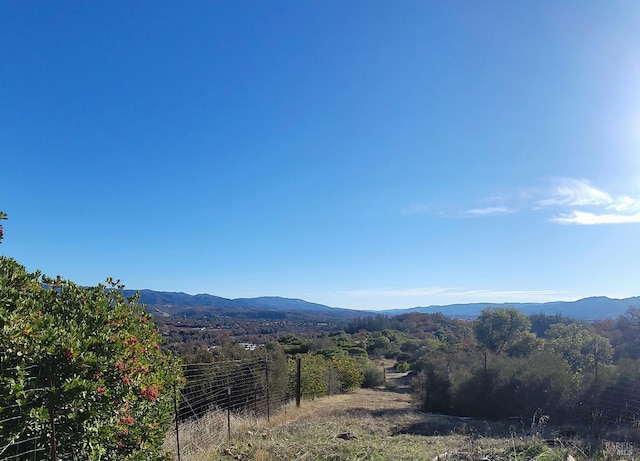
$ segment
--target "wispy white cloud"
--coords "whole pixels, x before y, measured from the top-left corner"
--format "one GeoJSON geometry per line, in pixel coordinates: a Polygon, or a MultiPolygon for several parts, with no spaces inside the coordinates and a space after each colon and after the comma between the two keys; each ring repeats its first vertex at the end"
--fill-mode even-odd
{"type": "Polygon", "coordinates": [[[626,215],[628,214],[615,214],[609,213],[601,214],[579,211],[576,210],[569,214],[562,214],[553,217],[549,220],[562,224],[594,225],[601,224],[615,224],[636,223],[640,223],[640,213],[626,215]]]}
{"type": "Polygon", "coordinates": [[[506,193],[485,197],[479,200],[480,206],[463,208],[459,206],[436,211],[435,206],[415,205],[404,209],[402,214],[437,214],[448,217],[477,218],[488,218],[493,216],[529,212],[544,214],[549,221],[559,224],[592,225],[607,225],[636,223],[640,222],[640,197],[636,198],[626,195],[617,195],[594,186],[587,179],[559,178],[552,181],[551,187],[525,187],[506,193]]]}
{"type": "Polygon", "coordinates": [[[359,298],[380,297],[415,297],[436,295],[440,295],[449,292],[451,288],[432,287],[428,288],[421,287],[419,288],[406,288],[402,289],[394,288],[368,289],[359,289],[342,292],[347,296],[359,298]]]}
{"type": "Polygon", "coordinates": [[[619,196],[616,201],[611,204],[608,208],[613,209],[616,211],[625,212],[623,211],[639,209],[640,211],[640,200],[636,199],[626,196],[619,196]]]}
{"type": "Polygon", "coordinates": [[[557,184],[551,192],[551,197],[538,201],[539,207],[557,206],[561,205],[572,206],[601,205],[608,206],[613,202],[613,198],[609,194],[590,185],[589,181],[570,178],[556,180],[557,184]]]}
{"type": "Polygon", "coordinates": [[[476,208],[467,210],[467,214],[473,216],[484,216],[502,214],[506,214],[515,212],[515,210],[511,208],[504,206],[493,206],[495,207],[476,208]]]}
{"type": "Polygon", "coordinates": [[[482,298],[488,300],[501,301],[505,300],[509,301],[529,300],[554,299],[564,294],[564,292],[555,290],[475,290],[456,293],[457,295],[461,295],[467,297],[482,298]]]}
{"type": "Polygon", "coordinates": [[[594,225],[640,223],[640,200],[624,195],[613,195],[591,185],[589,181],[582,179],[565,178],[557,180],[556,186],[551,192],[551,196],[537,202],[538,208],[564,208],[549,220],[561,224],[594,225]]]}
{"type": "Polygon", "coordinates": [[[354,298],[427,298],[415,302],[439,303],[446,302],[458,303],[477,302],[541,302],[561,299],[565,293],[557,290],[491,290],[487,289],[477,290],[465,290],[457,288],[431,287],[418,287],[416,288],[396,288],[362,289],[341,292],[345,295],[354,298]]]}
{"type": "MultiPolygon", "coordinates": [[[[627,195],[616,195],[594,186],[586,179],[566,178],[559,178],[554,180],[551,187],[541,188],[524,188],[505,194],[489,196],[479,200],[484,206],[469,208],[465,210],[450,208],[442,215],[470,218],[487,218],[492,216],[528,212],[547,213],[546,219],[557,224],[594,225],[639,223],[640,219],[640,198],[634,198],[627,195]]],[[[403,210],[404,214],[433,213],[433,208],[417,205],[403,210]]]]}

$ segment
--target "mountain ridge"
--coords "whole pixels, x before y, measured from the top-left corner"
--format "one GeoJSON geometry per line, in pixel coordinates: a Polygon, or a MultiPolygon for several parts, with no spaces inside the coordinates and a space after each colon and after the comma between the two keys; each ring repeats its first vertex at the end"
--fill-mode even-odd
{"type": "Polygon", "coordinates": [[[532,315],[542,313],[548,315],[558,314],[567,317],[585,320],[591,320],[607,318],[614,318],[624,314],[630,308],[640,308],[640,296],[625,298],[611,298],[604,296],[593,296],[572,301],[553,301],[541,303],[508,302],[500,303],[475,303],[440,305],[435,305],[424,307],[417,307],[406,309],[393,309],[383,311],[389,314],[394,315],[410,312],[432,313],[439,312],[445,315],[459,317],[476,317],[484,308],[499,307],[513,307],[528,315],[532,315]]]}
{"type": "Polygon", "coordinates": [[[611,298],[604,296],[594,296],[571,301],[555,301],[539,303],[508,302],[498,303],[459,303],[444,305],[419,306],[405,309],[361,310],[329,306],[300,299],[275,296],[266,296],[251,298],[241,298],[231,299],[204,293],[193,295],[182,292],[171,292],[143,289],[139,290],[124,290],[125,295],[129,296],[140,292],[140,301],[163,315],[180,316],[191,316],[206,315],[213,310],[228,311],[261,311],[294,312],[325,314],[333,318],[351,318],[375,315],[397,315],[415,312],[428,313],[441,313],[448,316],[473,318],[478,316],[483,309],[494,307],[514,307],[528,315],[537,314],[555,315],[559,314],[565,317],[587,320],[617,317],[624,314],[629,308],[640,307],[640,296],[625,298],[611,298]]]}

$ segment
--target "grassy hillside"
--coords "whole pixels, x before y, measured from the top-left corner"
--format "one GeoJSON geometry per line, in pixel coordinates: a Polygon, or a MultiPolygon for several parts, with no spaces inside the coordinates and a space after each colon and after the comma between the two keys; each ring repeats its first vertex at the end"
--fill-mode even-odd
{"type": "MultiPolygon", "coordinates": [[[[388,374],[393,389],[360,390],[351,394],[332,396],[310,401],[304,401],[300,409],[292,405],[269,421],[235,417],[232,420],[232,437],[228,440],[226,415],[212,413],[209,419],[181,429],[182,459],[191,461],[220,460],[290,461],[305,460],[309,461],[344,460],[372,461],[405,460],[417,461],[450,460],[541,460],[565,460],[609,459],[605,453],[598,457],[588,457],[576,443],[561,443],[550,448],[541,437],[530,434],[530,424],[525,428],[469,421],[459,418],[425,414],[414,409],[399,374],[388,374]]],[[[171,433],[167,440],[167,448],[175,450],[175,434],[171,433]]]]}

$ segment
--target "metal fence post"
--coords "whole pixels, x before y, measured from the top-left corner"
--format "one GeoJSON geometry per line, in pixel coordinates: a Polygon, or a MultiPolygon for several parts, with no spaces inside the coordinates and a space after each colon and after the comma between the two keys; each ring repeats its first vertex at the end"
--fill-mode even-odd
{"type": "Polygon", "coordinates": [[[297,359],[296,387],[296,407],[300,407],[301,401],[301,359],[299,356],[297,359]]]}
{"type": "Polygon", "coordinates": [[[267,421],[270,422],[270,405],[269,372],[269,366],[268,353],[265,358],[265,374],[266,388],[267,410],[267,421]]]}
{"type": "Polygon", "coordinates": [[[232,438],[231,437],[231,387],[227,387],[227,419],[228,439],[232,438]]]}
{"type": "Polygon", "coordinates": [[[48,401],[50,421],[50,457],[52,461],[57,461],[57,448],[56,444],[55,421],[55,409],[54,394],[53,390],[54,386],[53,379],[53,374],[52,359],[49,355],[47,365],[49,390],[48,401]]]}
{"type": "Polygon", "coordinates": [[[180,443],[179,438],[179,429],[178,406],[178,395],[177,386],[174,382],[174,405],[175,423],[176,437],[177,453],[178,461],[181,461],[180,443]]]}

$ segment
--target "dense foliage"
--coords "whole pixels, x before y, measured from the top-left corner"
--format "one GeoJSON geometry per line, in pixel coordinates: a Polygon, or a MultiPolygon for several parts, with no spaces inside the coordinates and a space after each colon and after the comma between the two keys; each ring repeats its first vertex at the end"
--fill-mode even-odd
{"type": "Polygon", "coordinates": [[[55,430],[58,459],[149,460],[162,458],[161,446],[173,414],[174,385],[179,382],[180,368],[171,355],[160,349],[160,337],[153,323],[136,299],[123,297],[116,282],[92,287],[82,287],[59,277],[49,278],[38,272],[30,273],[13,259],[0,256],[0,439],[9,443],[4,455],[16,455],[25,451],[24,440],[29,440],[28,448],[36,450],[28,459],[50,459],[50,442],[55,430]]]}
{"type": "MultiPolygon", "coordinates": [[[[415,371],[413,383],[414,393],[424,410],[479,418],[528,421],[543,414],[555,424],[567,424],[588,428],[598,434],[607,428],[620,427],[631,428],[640,416],[640,388],[636,384],[640,379],[640,361],[629,353],[634,347],[621,340],[620,325],[627,331],[634,331],[638,326],[636,311],[632,310],[622,319],[591,324],[556,318],[557,323],[551,321],[543,335],[539,336],[530,331],[531,321],[513,308],[486,309],[473,324],[474,336],[461,347],[447,346],[413,358],[412,367],[415,371]],[[632,357],[615,362],[614,358],[618,353],[609,338],[615,340],[619,348],[632,357]]],[[[537,323],[542,324],[544,320],[538,317],[537,323]]],[[[628,339],[636,340],[629,334],[628,339]]]]}
{"type": "Polygon", "coordinates": [[[506,308],[484,309],[477,320],[474,325],[474,331],[476,338],[482,347],[492,352],[499,354],[505,351],[512,355],[518,355],[512,351],[519,351],[521,343],[526,340],[527,336],[525,333],[529,332],[531,327],[531,322],[526,316],[515,308],[510,307],[506,308]]]}
{"type": "Polygon", "coordinates": [[[640,310],[632,307],[622,317],[592,322],[582,322],[559,315],[549,316],[541,314],[528,317],[513,307],[485,309],[475,321],[464,321],[447,318],[439,314],[407,314],[391,317],[386,316],[368,317],[352,321],[345,330],[363,343],[371,356],[395,358],[397,370],[412,369],[412,389],[416,402],[426,411],[494,420],[517,421],[524,424],[541,418],[556,426],[560,425],[588,430],[591,435],[600,436],[605,432],[617,431],[615,436],[640,440],[636,422],[640,419],[640,310]]]}
{"type": "Polygon", "coordinates": [[[362,385],[365,380],[365,373],[370,363],[368,359],[360,357],[342,356],[327,357],[323,354],[310,353],[300,354],[289,359],[289,376],[296,376],[297,370],[297,360],[300,359],[301,369],[301,395],[305,398],[315,398],[326,395],[351,392],[362,385]]]}

